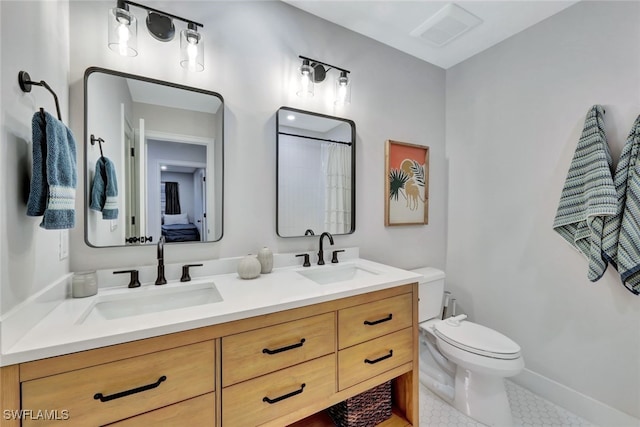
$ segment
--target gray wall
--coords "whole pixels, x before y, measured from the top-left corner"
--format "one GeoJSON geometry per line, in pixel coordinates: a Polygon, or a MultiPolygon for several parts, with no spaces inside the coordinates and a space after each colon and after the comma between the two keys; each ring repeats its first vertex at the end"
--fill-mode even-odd
{"type": "MultiPolygon", "coordinates": [[[[151,38],[140,22],[138,33],[139,56],[132,58],[121,57],[107,49],[105,17],[113,2],[71,1],[71,78],[72,125],[77,134],[82,134],[82,75],[88,66],[100,66],[219,92],[225,99],[225,166],[224,237],[219,243],[170,245],[165,248],[165,261],[172,262],[232,256],[254,252],[265,245],[280,253],[317,248],[317,238],[279,239],[275,231],[275,114],[282,105],[353,119],[357,126],[357,221],[355,234],[337,238],[337,246],[361,246],[361,256],[407,268],[428,264],[444,268],[445,248],[445,206],[444,129],[445,71],[305,13],[281,2],[180,2],[180,15],[197,17],[205,26],[205,72],[192,74],[178,66],[179,42],[159,43],[151,38]],[[431,146],[431,211],[429,226],[384,228],[384,145],[386,138],[431,146]],[[329,80],[316,88],[316,96],[308,101],[295,96],[295,79],[300,63],[297,55],[307,55],[349,68],[353,77],[352,104],[341,108],[333,106],[333,74],[329,73],[329,80]]],[[[82,242],[81,223],[71,238],[71,268],[77,270],[116,266],[123,267],[154,263],[156,248],[90,249],[82,242]]]]}
{"type": "MultiPolygon", "coordinates": [[[[68,88],[69,66],[69,6],[66,1],[47,2],[1,1],[0,6],[0,142],[0,193],[3,197],[0,206],[0,314],[4,314],[20,303],[69,271],[69,259],[59,260],[58,249],[60,240],[68,244],[68,232],[45,230],[40,228],[41,217],[26,217],[26,201],[29,194],[32,158],[32,115],[41,107],[55,116],[56,112],[53,97],[43,87],[35,87],[28,94],[21,91],[16,80],[20,70],[27,71],[35,81],[45,80],[58,95],[64,122],[69,123],[69,99],[68,88]]],[[[78,192],[77,206],[82,206],[83,201],[82,192],[78,192]]],[[[78,144],[82,142],[81,134],[75,133],[78,144]]]]}
{"type": "Polygon", "coordinates": [[[588,108],[597,103],[605,106],[608,137],[615,162],[640,108],[640,2],[582,2],[447,71],[447,158],[449,165],[447,283],[460,303],[478,322],[501,331],[521,345],[528,369],[634,416],[640,418],[640,299],[623,288],[613,267],[595,285],[587,280],[587,261],[551,229],[558,201],[588,108]]]}

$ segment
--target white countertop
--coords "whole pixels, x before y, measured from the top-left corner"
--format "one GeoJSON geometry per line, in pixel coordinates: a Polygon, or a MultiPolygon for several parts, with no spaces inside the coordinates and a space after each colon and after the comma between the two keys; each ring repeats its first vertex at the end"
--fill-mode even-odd
{"type": "Polygon", "coordinates": [[[251,280],[241,280],[236,272],[196,278],[187,284],[174,280],[163,286],[155,286],[151,283],[145,283],[139,288],[114,287],[99,290],[98,295],[85,298],[68,298],[63,300],[13,345],[1,355],[1,365],[3,366],[55,356],[217,324],[314,304],[416,282],[422,277],[418,274],[360,258],[346,259],[340,263],[309,267],[291,266],[276,268],[270,273],[251,280]],[[86,315],[97,302],[129,295],[153,295],[156,290],[195,286],[210,282],[214,283],[223,301],[108,320],[93,320],[82,323],[86,315]],[[321,285],[297,272],[302,271],[308,272],[319,269],[332,269],[355,265],[376,273],[348,280],[321,285]]]}

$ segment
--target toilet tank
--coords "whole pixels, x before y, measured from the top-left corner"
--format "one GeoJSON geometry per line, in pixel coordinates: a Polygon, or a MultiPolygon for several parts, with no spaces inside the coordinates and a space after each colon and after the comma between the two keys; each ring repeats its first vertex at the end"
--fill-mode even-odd
{"type": "Polygon", "coordinates": [[[419,296],[418,312],[419,323],[436,317],[440,317],[442,313],[442,306],[444,291],[445,274],[443,271],[429,267],[422,267],[411,271],[424,276],[419,282],[419,296]]]}

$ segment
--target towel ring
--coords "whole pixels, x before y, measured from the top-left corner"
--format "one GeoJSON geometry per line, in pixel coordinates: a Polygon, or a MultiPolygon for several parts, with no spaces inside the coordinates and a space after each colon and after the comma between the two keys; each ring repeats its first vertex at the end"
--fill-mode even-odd
{"type": "Polygon", "coordinates": [[[54,98],[58,119],[62,121],[58,98],[56,94],[48,84],[43,80],[39,81],[41,82],[32,81],[29,74],[25,71],[20,71],[18,77],[19,86],[23,92],[27,93],[31,92],[32,86],[33,85],[41,86],[47,89],[51,93],[54,98]]]}
{"type": "Polygon", "coordinates": [[[100,151],[101,157],[105,157],[103,155],[102,143],[106,142],[101,138],[100,137],[96,138],[92,133],[90,136],[90,142],[93,147],[97,141],[100,151]]]}

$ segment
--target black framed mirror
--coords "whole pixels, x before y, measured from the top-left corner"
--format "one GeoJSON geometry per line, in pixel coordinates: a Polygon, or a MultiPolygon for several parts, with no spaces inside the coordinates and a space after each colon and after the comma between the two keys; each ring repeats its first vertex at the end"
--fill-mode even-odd
{"type": "Polygon", "coordinates": [[[162,235],[167,243],[182,242],[196,243],[221,240],[223,233],[224,102],[219,93],[101,68],[91,67],[86,70],[84,80],[85,102],[85,241],[91,247],[102,247],[156,244],[162,235]]]}
{"type": "Polygon", "coordinates": [[[279,237],[296,237],[308,235],[318,235],[327,230],[333,235],[348,234],[355,232],[355,123],[351,120],[282,106],[276,114],[277,182],[276,231],[279,237]]]}

